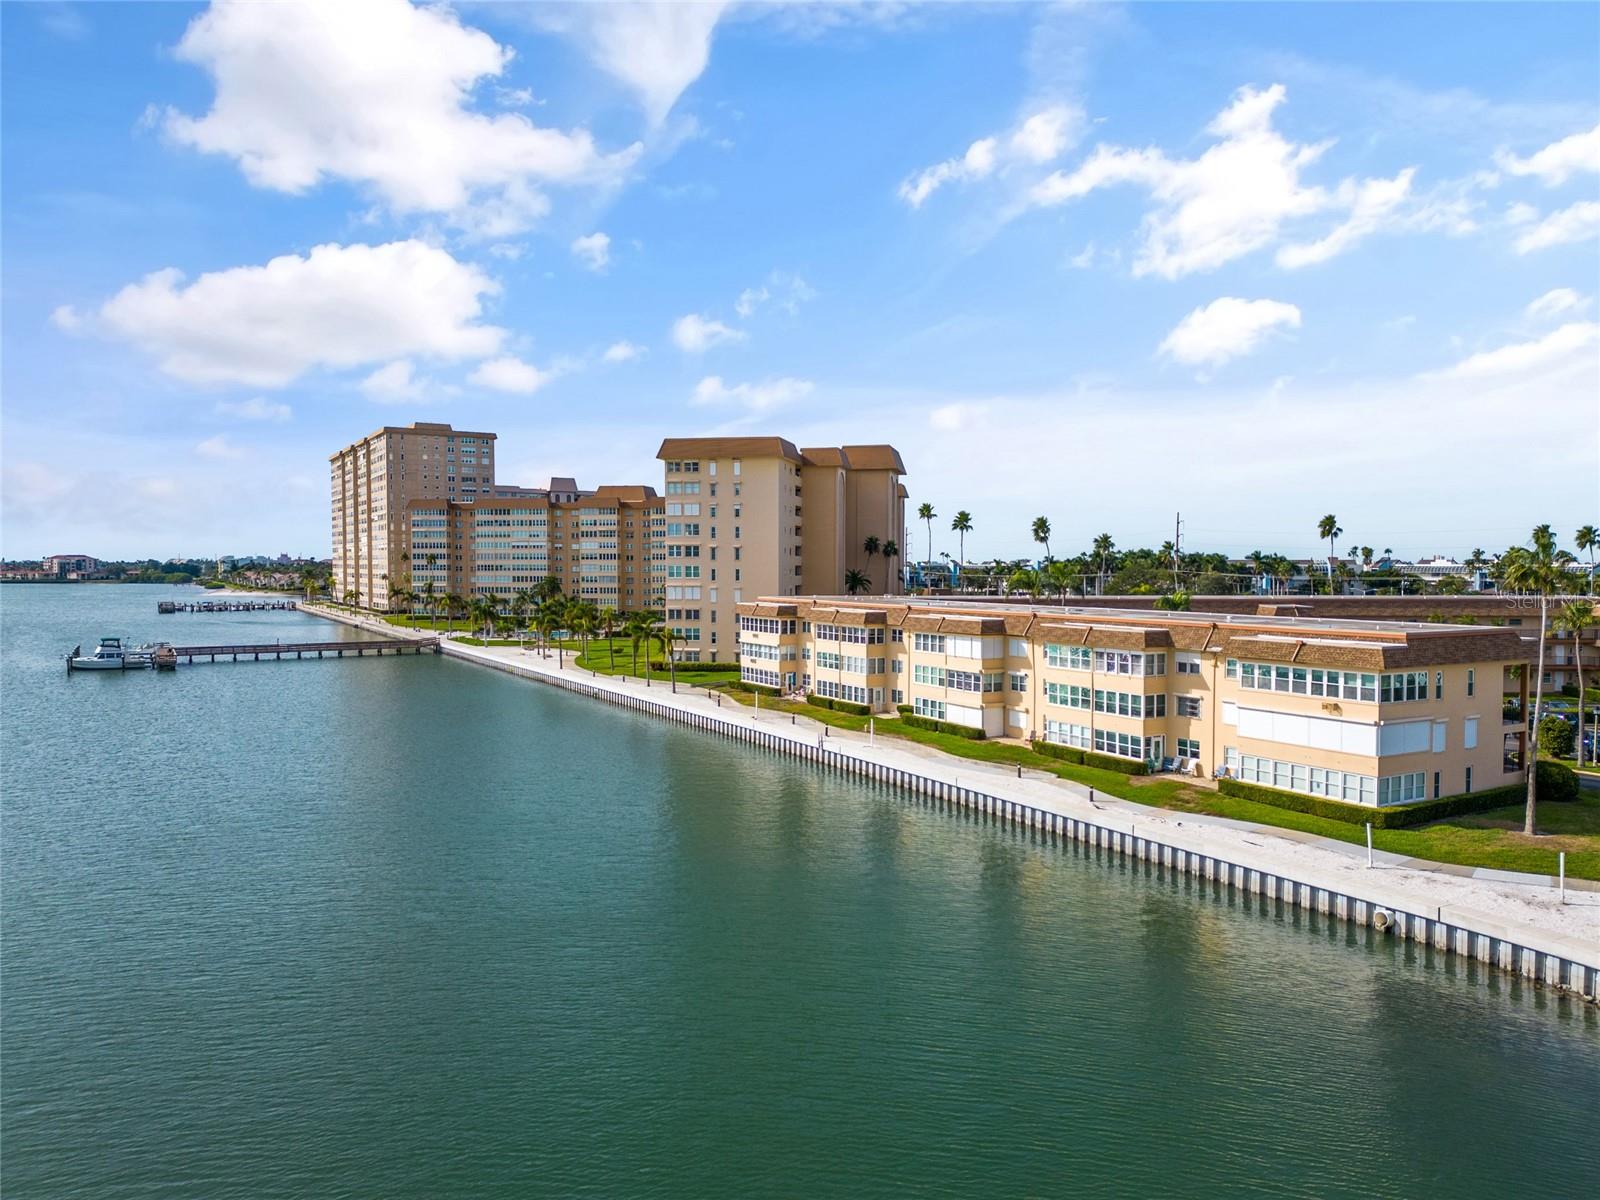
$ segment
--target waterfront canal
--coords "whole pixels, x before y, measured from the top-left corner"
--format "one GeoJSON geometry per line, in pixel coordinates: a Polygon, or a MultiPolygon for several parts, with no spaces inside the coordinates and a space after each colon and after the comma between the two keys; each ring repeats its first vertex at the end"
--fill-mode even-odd
{"type": "Polygon", "coordinates": [[[0,587],[3,805],[0,815],[0,1144],[6,1197],[998,1195],[1581,1196],[1595,1177],[1594,1114],[1600,1110],[1600,1020],[1595,1009],[1507,977],[1340,926],[918,806],[884,790],[473,666],[435,656],[226,664],[68,678],[59,656],[106,633],[187,642],[337,639],[354,632],[296,613],[156,615],[156,602],[181,590],[138,586],[0,587]]]}

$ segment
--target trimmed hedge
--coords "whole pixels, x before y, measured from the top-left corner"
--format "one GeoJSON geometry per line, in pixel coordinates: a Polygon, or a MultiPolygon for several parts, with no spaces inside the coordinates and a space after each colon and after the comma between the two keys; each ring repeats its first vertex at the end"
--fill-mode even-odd
{"type": "MultiPolygon", "coordinates": [[[[713,662],[689,662],[680,660],[672,664],[677,668],[689,671],[737,671],[741,669],[739,663],[713,662]]],[[[669,668],[666,660],[652,659],[649,664],[651,670],[666,672],[669,668]]]]}
{"type": "Polygon", "coordinates": [[[871,716],[871,710],[869,706],[834,698],[821,696],[814,693],[808,693],[805,698],[807,704],[817,707],[859,716],[871,716]]]}
{"type": "MultiPolygon", "coordinates": [[[[1537,802],[1576,802],[1580,796],[1580,785],[1577,773],[1563,764],[1539,759],[1536,764],[1537,786],[1537,802]]],[[[1518,798],[1525,796],[1525,786],[1517,785],[1518,798]]]]}
{"type": "Polygon", "coordinates": [[[777,696],[781,694],[778,688],[749,682],[742,680],[733,680],[721,685],[728,689],[748,693],[754,693],[772,696],[777,696]]]}
{"type": "Polygon", "coordinates": [[[1036,741],[1031,745],[1034,751],[1043,755],[1072,763],[1129,775],[1144,775],[1149,773],[1148,763],[1043,741],[1036,741]]]}
{"type": "Polygon", "coordinates": [[[969,740],[984,740],[987,734],[981,729],[917,715],[906,706],[900,706],[902,722],[908,726],[948,734],[969,740]]]}

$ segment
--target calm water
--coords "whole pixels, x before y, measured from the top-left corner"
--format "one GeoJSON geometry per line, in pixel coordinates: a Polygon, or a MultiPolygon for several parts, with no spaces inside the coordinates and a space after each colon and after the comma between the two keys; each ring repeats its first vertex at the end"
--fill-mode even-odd
{"type": "Polygon", "coordinates": [[[1600,1026],[1593,1011],[1499,977],[1487,982],[1389,941],[1373,948],[1306,916],[1282,915],[902,802],[897,796],[481,669],[434,657],[180,667],[176,674],[66,675],[59,655],[106,632],[187,642],[333,638],[341,628],[294,614],[155,616],[158,586],[0,587],[3,628],[3,1056],[0,1164],[6,1197],[1010,1195],[1580,1196],[1595,1178],[1600,1026]]]}

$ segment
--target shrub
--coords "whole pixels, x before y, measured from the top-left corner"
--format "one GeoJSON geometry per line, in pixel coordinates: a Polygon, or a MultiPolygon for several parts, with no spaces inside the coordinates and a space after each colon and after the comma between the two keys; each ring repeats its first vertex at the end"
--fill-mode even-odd
{"type": "MultiPolygon", "coordinates": [[[[709,662],[694,662],[678,661],[673,664],[678,671],[740,671],[739,663],[709,662]]],[[[648,663],[651,670],[664,672],[670,670],[667,661],[663,659],[653,659],[648,663]]]]}
{"type": "MultiPolygon", "coordinates": [[[[1539,802],[1576,802],[1580,795],[1580,783],[1576,772],[1562,764],[1543,760],[1536,762],[1536,797],[1539,802]]],[[[1525,791],[1518,787],[1519,797],[1525,791]]]]}
{"type": "Polygon", "coordinates": [[[983,740],[986,736],[983,730],[936,719],[919,716],[905,712],[901,717],[902,723],[910,727],[948,734],[969,740],[983,740]]]}
{"type": "Polygon", "coordinates": [[[1034,751],[1048,757],[1127,775],[1143,775],[1148,773],[1148,763],[1043,741],[1037,741],[1033,743],[1034,751]]]}
{"type": "Polygon", "coordinates": [[[868,705],[860,704],[836,698],[826,697],[813,693],[808,693],[805,698],[806,703],[817,707],[859,716],[872,716],[872,711],[868,705]]]}
{"type": "Polygon", "coordinates": [[[742,680],[731,680],[724,685],[730,690],[773,696],[780,695],[779,689],[770,686],[752,683],[742,680]]]}
{"type": "Polygon", "coordinates": [[[1518,784],[1399,806],[1369,807],[1226,778],[1219,781],[1220,794],[1254,801],[1283,809],[1357,825],[1369,822],[1376,828],[1403,828],[1459,815],[1484,811],[1516,803],[1524,794],[1524,788],[1518,784]]]}
{"type": "Polygon", "coordinates": [[[1567,758],[1574,754],[1575,739],[1574,728],[1564,717],[1556,715],[1548,715],[1539,722],[1537,743],[1540,753],[1555,758],[1567,758]]]}

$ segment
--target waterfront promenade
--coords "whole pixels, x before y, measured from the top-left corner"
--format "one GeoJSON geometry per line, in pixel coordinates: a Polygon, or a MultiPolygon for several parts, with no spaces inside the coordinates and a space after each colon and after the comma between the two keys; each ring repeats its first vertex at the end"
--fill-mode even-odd
{"type": "MultiPolygon", "coordinates": [[[[1359,897],[1369,918],[1376,907],[1421,918],[1421,928],[1397,930],[1403,936],[1481,958],[1484,952],[1473,947],[1480,937],[1585,966],[1592,982],[1600,970],[1600,884],[1569,880],[1564,904],[1552,878],[1424,862],[1378,851],[1369,869],[1364,848],[1293,831],[1199,814],[1175,813],[1093,793],[1083,786],[1054,777],[953,758],[902,740],[847,733],[785,713],[762,714],[701,690],[615,676],[594,675],[531,649],[470,646],[446,637],[446,654],[551,684],[580,687],[630,703],[646,702],[707,721],[746,726],[807,756],[821,744],[864,772],[896,772],[958,791],[964,789],[1110,833],[1122,850],[1154,845],[1228,868],[1227,882],[1238,883],[1231,871],[1236,868],[1286,881],[1316,897],[1359,897]]],[[[392,636],[398,631],[384,622],[328,609],[307,607],[308,611],[392,636]]],[[[1530,974],[1526,962],[1501,964],[1530,974]]],[[[1331,898],[1325,911],[1338,912],[1331,898]]]]}

